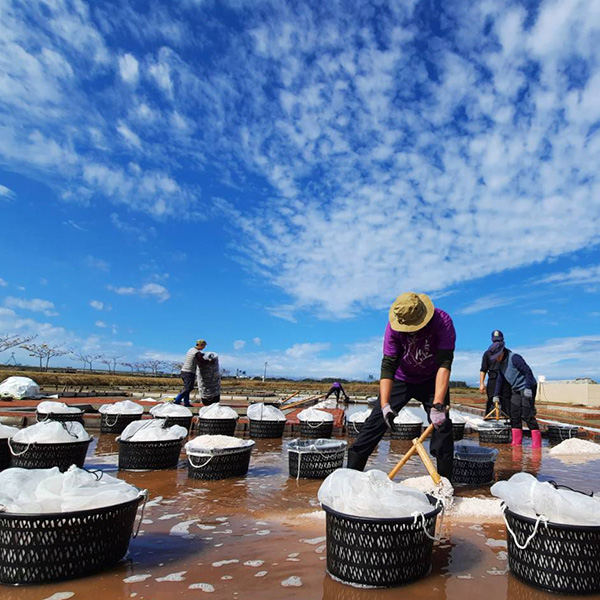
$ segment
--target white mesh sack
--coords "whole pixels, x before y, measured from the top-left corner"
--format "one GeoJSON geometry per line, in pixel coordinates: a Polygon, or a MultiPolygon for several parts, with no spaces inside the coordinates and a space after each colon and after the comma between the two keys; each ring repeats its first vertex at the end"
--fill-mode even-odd
{"type": "Polygon", "coordinates": [[[252,420],[263,421],[286,421],[286,416],[282,411],[273,406],[267,405],[263,403],[256,403],[249,406],[247,410],[247,417],[252,420]]]}
{"type": "Polygon", "coordinates": [[[198,414],[199,418],[208,419],[237,419],[239,415],[238,415],[236,411],[230,407],[220,405],[220,403],[216,403],[201,408],[198,414]]]}
{"type": "Polygon", "coordinates": [[[252,446],[256,443],[252,440],[237,438],[232,436],[218,435],[200,435],[185,444],[185,449],[188,454],[202,455],[222,453],[224,451],[245,448],[252,446]]]}
{"type": "MultiPolygon", "coordinates": [[[[423,424],[423,419],[420,413],[414,408],[403,407],[397,417],[394,418],[394,422],[400,424],[423,424]]],[[[425,411],[422,412],[426,419],[425,411]]]]}
{"type": "Polygon", "coordinates": [[[150,409],[150,413],[156,417],[188,417],[193,415],[192,411],[187,407],[170,402],[166,402],[158,405],[150,409]]]}
{"type": "Polygon", "coordinates": [[[16,427],[15,427],[4,425],[0,423],[0,439],[4,439],[11,438],[20,430],[16,427]]]}
{"type": "Polygon", "coordinates": [[[82,411],[79,407],[71,406],[61,402],[53,401],[41,401],[37,406],[37,411],[41,413],[52,414],[68,414],[81,413],[82,411]]]}
{"type": "Polygon", "coordinates": [[[324,411],[312,407],[301,411],[298,415],[298,420],[305,422],[331,422],[335,419],[331,413],[324,411]]]}
{"type": "Polygon", "coordinates": [[[348,418],[349,423],[350,422],[359,423],[364,423],[368,418],[371,415],[372,411],[371,409],[363,411],[352,413],[348,418]]]}
{"type": "Polygon", "coordinates": [[[126,401],[122,401],[110,404],[104,404],[98,409],[101,414],[117,415],[118,414],[141,414],[144,412],[144,408],[140,405],[128,400],[124,400],[126,401]]]}
{"type": "Polygon", "coordinates": [[[183,439],[188,435],[187,429],[178,425],[174,425],[168,428],[163,427],[164,422],[161,418],[157,420],[146,420],[134,421],[125,428],[121,434],[120,439],[124,441],[131,442],[161,441],[183,439]]]}
{"type": "Polygon", "coordinates": [[[459,411],[454,409],[450,409],[449,414],[450,420],[451,420],[453,424],[460,424],[465,423],[465,425],[467,421],[463,413],[459,411]]]}
{"type": "Polygon", "coordinates": [[[90,440],[91,437],[80,423],[74,421],[65,423],[61,422],[48,420],[40,422],[20,430],[12,438],[15,442],[26,443],[37,443],[41,444],[48,443],[71,443],[90,440]]]}
{"type": "Polygon", "coordinates": [[[0,397],[17,399],[28,398],[34,398],[40,396],[40,390],[38,385],[32,378],[12,376],[6,379],[0,383],[0,397]]]}

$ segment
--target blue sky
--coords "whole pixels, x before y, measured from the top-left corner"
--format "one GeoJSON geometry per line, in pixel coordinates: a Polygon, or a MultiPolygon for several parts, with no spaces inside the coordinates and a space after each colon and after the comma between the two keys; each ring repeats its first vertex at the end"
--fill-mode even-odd
{"type": "Polygon", "coordinates": [[[268,375],[364,378],[378,373],[388,305],[403,290],[425,291],[454,318],[459,338],[453,377],[473,382],[478,378],[479,360],[493,327],[504,330],[509,346],[522,352],[537,373],[551,378],[600,377],[600,185],[600,5],[592,0],[517,2],[293,2],[255,0],[156,2],[34,1],[25,3],[8,0],[0,5],[0,208],[2,225],[0,275],[0,333],[38,333],[38,340],[96,353],[177,360],[196,338],[206,338],[226,368],[259,374],[268,361],[268,375]]]}

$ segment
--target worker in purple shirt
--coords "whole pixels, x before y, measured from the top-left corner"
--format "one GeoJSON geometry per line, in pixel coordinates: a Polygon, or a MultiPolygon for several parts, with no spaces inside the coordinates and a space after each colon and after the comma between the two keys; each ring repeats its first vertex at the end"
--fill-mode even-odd
{"type": "Polygon", "coordinates": [[[348,468],[363,470],[369,457],[387,430],[392,428],[394,419],[403,407],[413,398],[421,402],[435,428],[430,442],[430,453],[437,458],[437,467],[439,474],[451,480],[453,467],[453,450],[452,423],[445,413],[450,401],[449,392],[449,383],[456,338],[455,331],[451,317],[444,311],[435,307],[427,295],[410,292],[400,295],[392,305],[389,312],[389,319],[384,336],[380,383],[380,404],[376,405],[360,432],[355,442],[348,452],[348,468]]]}
{"type": "Polygon", "coordinates": [[[508,383],[512,389],[510,413],[512,432],[512,446],[518,446],[522,444],[522,421],[526,422],[531,432],[532,448],[541,448],[541,434],[536,418],[535,401],[537,386],[532,370],[521,356],[506,348],[503,341],[496,341],[487,349],[491,360],[495,360],[498,364],[498,374],[493,401],[498,401],[504,382],[508,383]]]}
{"type": "Polygon", "coordinates": [[[330,395],[334,394],[336,397],[336,401],[339,402],[340,394],[343,394],[343,401],[348,403],[349,398],[342,386],[340,382],[334,382],[325,397],[325,400],[329,398],[330,395]]]}

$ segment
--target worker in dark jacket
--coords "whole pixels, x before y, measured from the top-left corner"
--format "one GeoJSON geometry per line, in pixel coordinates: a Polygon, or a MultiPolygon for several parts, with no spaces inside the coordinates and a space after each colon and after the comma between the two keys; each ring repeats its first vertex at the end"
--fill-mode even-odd
{"type": "Polygon", "coordinates": [[[428,295],[412,293],[401,294],[392,305],[389,312],[389,318],[384,337],[380,382],[380,402],[376,405],[361,430],[355,442],[348,452],[348,468],[363,470],[370,455],[388,428],[392,428],[394,419],[403,407],[413,398],[421,402],[435,428],[430,442],[430,453],[437,458],[437,468],[440,475],[451,478],[453,465],[453,449],[452,424],[446,413],[446,408],[449,404],[449,380],[455,345],[456,334],[451,317],[445,311],[435,308],[428,295]]]}
{"type": "Polygon", "coordinates": [[[541,434],[538,423],[535,417],[535,400],[537,389],[536,381],[531,369],[522,357],[506,348],[504,342],[499,341],[493,343],[488,349],[490,358],[498,363],[499,371],[494,394],[494,401],[498,400],[504,382],[508,382],[512,389],[510,414],[512,431],[512,446],[518,446],[522,444],[522,421],[526,422],[531,432],[532,448],[541,448],[541,434]]]}
{"type": "Polygon", "coordinates": [[[330,395],[334,394],[336,397],[336,401],[339,402],[340,394],[343,394],[343,402],[348,402],[349,398],[342,386],[340,382],[334,382],[325,397],[325,400],[329,398],[330,395]]]}
{"type": "MultiPolygon", "coordinates": [[[[489,357],[489,351],[487,350],[483,353],[480,371],[480,391],[482,394],[487,393],[487,399],[485,415],[488,415],[494,407],[493,399],[498,375],[498,363],[489,357]],[[485,383],[485,378],[487,374],[487,386],[485,383]]],[[[511,387],[506,381],[503,384],[500,395],[500,408],[506,415],[510,416],[511,387]]],[[[499,330],[494,330],[491,335],[491,342],[504,342],[504,338],[503,333],[499,330]]]]}

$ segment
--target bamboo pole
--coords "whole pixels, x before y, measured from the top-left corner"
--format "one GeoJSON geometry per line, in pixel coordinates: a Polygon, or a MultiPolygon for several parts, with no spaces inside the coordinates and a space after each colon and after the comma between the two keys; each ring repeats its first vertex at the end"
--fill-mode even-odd
{"type": "Polygon", "coordinates": [[[417,450],[417,446],[415,442],[422,444],[432,432],[434,427],[431,423],[424,431],[419,438],[413,441],[413,445],[390,472],[388,476],[392,481],[400,470],[413,455],[417,450]]]}
{"type": "Polygon", "coordinates": [[[318,395],[293,403],[287,406],[282,405],[280,408],[282,410],[286,410],[297,407],[310,401],[312,401],[320,399],[325,397],[325,394],[321,394],[323,395],[318,395]]]}

